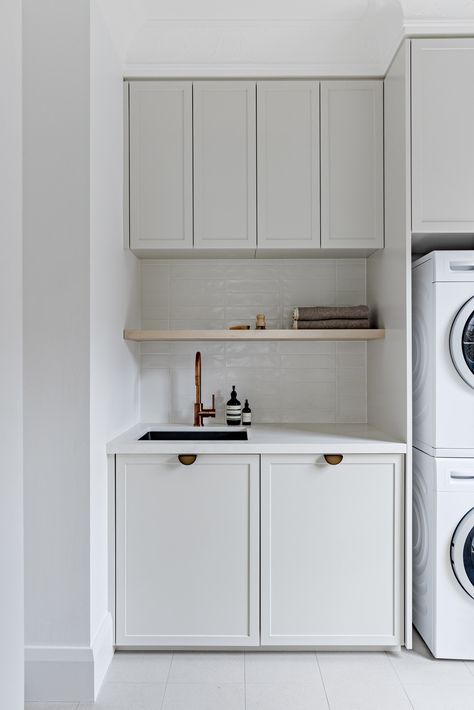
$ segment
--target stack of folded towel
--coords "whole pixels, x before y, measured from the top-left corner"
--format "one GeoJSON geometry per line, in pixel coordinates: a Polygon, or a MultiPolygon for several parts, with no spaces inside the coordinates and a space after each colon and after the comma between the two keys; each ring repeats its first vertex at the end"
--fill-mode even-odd
{"type": "Polygon", "coordinates": [[[324,306],[300,307],[294,309],[293,318],[293,329],[358,329],[369,328],[369,308],[365,305],[359,305],[357,306],[342,306],[338,307],[324,306]]]}

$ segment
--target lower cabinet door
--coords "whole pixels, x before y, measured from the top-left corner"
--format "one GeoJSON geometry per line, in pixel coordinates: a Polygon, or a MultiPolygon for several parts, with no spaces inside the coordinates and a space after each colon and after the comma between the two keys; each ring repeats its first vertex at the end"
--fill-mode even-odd
{"type": "Polygon", "coordinates": [[[388,646],[401,644],[402,603],[401,586],[402,582],[401,559],[402,526],[401,522],[402,456],[396,455],[346,455],[338,465],[329,465],[322,455],[282,455],[261,457],[261,645],[333,645],[342,646],[361,645],[388,646]]]}
{"type": "Polygon", "coordinates": [[[117,455],[116,480],[116,642],[118,646],[205,646],[259,645],[259,456],[199,455],[192,465],[181,465],[177,455],[117,455]]]}

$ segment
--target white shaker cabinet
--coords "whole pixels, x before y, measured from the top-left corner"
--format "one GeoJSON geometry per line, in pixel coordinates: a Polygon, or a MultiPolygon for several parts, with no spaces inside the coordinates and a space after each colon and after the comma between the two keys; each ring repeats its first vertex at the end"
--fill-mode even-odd
{"type": "Polygon", "coordinates": [[[256,249],[256,127],[255,104],[256,83],[252,81],[203,81],[193,83],[194,187],[194,246],[203,249],[256,249]]]}
{"type": "Polygon", "coordinates": [[[192,83],[183,81],[136,81],[129,84],[129,189],[130,247],[137,250],[176,249],[190,249],[193,243],[192,186],[192,83]]]}
{"type": "Polygon", "coordinates": [[[181,465],[177,455],[121,455],[116,457],[116,642],[118,646],[250,646],[259,644],[259,457],[255,455],[199,455],[192,465],[181,465]]]}
{"type": "Polygon", "coordinates": [[[352,80],[348,81],[326,81],[321,83],[321,247],[326,248],[382,248],[384,244],[383,205],[383,83],[378,80],[364,81],[352,80]]]}
{"type": "Polygon", "coordinates": [[[310,81],[289,80],[285,81],[261,81],[257,83],[258,229],[258,248],[287,249],[296,248],[316,248],[320,247],[319,172],[319,81],[310,81]]]}
{"type": "Polygon", "coordinates": [[[412,39],[412,232],[417,233],[474,233],[474,38],[412,39]]]}
{"type": "Polygon", "coordinates": [[[346,455],[338,465],[329,465],[321,455],[296,455],[262,456],[261,472],[261,645],[364,645],[387,646],[401,644],[401,564],[402,523],[401,519],[402,457],[397,455],[346,455]]]}

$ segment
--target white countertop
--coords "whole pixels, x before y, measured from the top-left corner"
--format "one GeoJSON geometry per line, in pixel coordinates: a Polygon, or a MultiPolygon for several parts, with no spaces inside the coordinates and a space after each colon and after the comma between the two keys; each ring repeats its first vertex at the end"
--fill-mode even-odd
{"type": "Polygon", "coordinates": [[[107,444],[107,454],[168,454],[181,453],[203,454],[210,453],[241,454],[309,454],[322,453],[326,454],[375,453],[406,453],[406,444],[366,424],[254,424],[249,427],[228,427],[224,425],[208,424],[204,427],[223,431],[245,429],[248,433],[248,441],[184,441],[180,440],[158,441],[137,441],[141,436],[150,430],[194,430],[193,426],[147,423],[139,423],[107,444]]]}

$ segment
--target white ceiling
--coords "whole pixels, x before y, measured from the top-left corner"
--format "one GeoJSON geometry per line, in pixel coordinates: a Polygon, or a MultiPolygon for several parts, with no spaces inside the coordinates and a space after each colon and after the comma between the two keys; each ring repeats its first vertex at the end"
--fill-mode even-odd
{"type": "Polygon", "coordinates": [[[124,74],[128,76],[257,76],[309,75],[328,76],[383,75],[402,35],[449,34],[474,34],[474,0],[233,0],[96,0],[101,5],[124,64],[124,74]]]}

